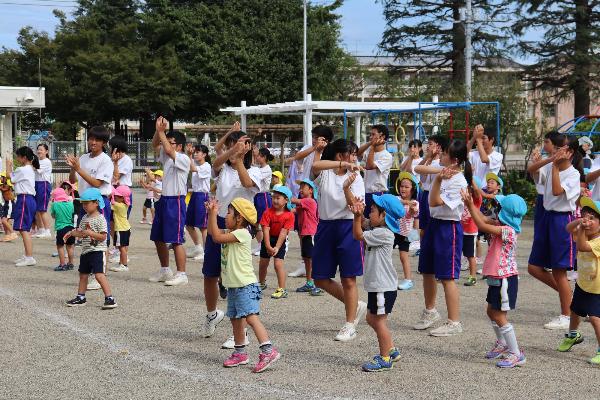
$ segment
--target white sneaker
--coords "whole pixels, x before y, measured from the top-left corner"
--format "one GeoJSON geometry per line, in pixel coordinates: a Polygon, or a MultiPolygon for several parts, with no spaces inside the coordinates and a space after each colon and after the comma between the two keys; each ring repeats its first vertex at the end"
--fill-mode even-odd
{"type": "Polygon", "coordinates": [[[193,258],[194,261],[203,261],[204,259],[204,251],[201,252],[201,253],[194,257],[193,258]]]}
{"type": "Polygon", "coordinates": [[[425,309],[422,313],[421,318],[413,327],[413,329],[418,330],[424,330],[428,328],[441,318],[439,313],[436,309],[432,312],[425,309]]]}
{"type": "Polygon", "coordinates": [[[351,340],[355,338],[356,336],[356,331],[353,323],[350,323],[346,322],[345,324],[338,333],[335,338],[336,341],[346,342],[351,340]]]}
{"type": "Polygon", "coordinates": [[[18,258],[14,260],[15,265],[16,264],[24,260],[26,257],[27,256],[23,255],[18,258]]]}
{"type": "Polygon", "coordinates": [[[568,271],[567,274],[567,279],[570,281],[576,281],[578,278],[578,272],[576,271],[568,271]]]}
{"type": "Polygon", "coordinates": [[[306,272],[304,264],[300,264],[302,265],[294,271],[288,273],[288,277],[304,277],[306,276],[306,272]]]}
{"type": "Polygon", "coordinates": [[[216,327],[224,318],[224,312],[220,310],[216,310],[216,315],[215,317],[211,319],[208,315],[206,315],[204,324],[203,329],[203,336],[206,338],[210,337],[214,334],[216,327]]]}
{"type": "Polygon", "coordinates": [[[460,269],[461,271],[465,271],[469,269],[469,265],[468,260],[469,259],[463,258],[460,269]]]}
{"type": "Polygon", "coordinates": [[[559,315],[559,316],[555,318],[548,323],[544,325],[545,330],[546,329],[553,330],[569,330],[570,318],[569,316],[559,315]]]}
{"type": "Polygon", "coordinates": [[[455,335],[462,332],[462,326],[461,322],[454,322],[449,320],[441,326],[435,329],[431,330],[429,334],[436,337],[446,337],[455,335]]]}
{"type": "Polygon", "coordinates": [[[483,260],[479,257],[476,257],[476,263],[477,265],[481,265],[483,264],[483,260]]]}
{"type": "MultiPolygon", "coordinates": [[[[109,263],[117,264],[120,263],[120,254],[117,254],[109,259],[109,263]]],[[[127,258],[127,262],[129,265],[130,260],[128,256],[127,258]]]]}
{"type": "Polygon", "coordinates": [[[159,271],[150,277],[149,280],[151,282],[164,282],[173,278],[173,273],[171,269],[170,269],[166,272],[159,271]]]}
{"type": "Polygon", "coordinates": [[[128,272],[129,270],[128,266],[126,266],[122,264],[118,263],[120,264],[117,266],[112,266],[108,269],[111,271],[116,272],[128,272]]]}
{"type": "Polygon", "coordinates": [[[96,290],[101,289],[101,286],[93,276],[90,276],[88,281],[87,290],[96,290]]]}
{"type": "Polygon", "coordinates": [[[367,311],[367,305],[366,303],[362,301],[358,301],[357,311],[356,318],[354,321],[354,326],[358,325],[358,323],[364,319],[367,311]]]}
{"type": "MultiPolygon", "coordinates": [[[[221,348],[224,349],[234,349],[235,347],[235,343],[234,336],[230,336],[222,345],[221,348]]],[[[247,346],[249,345],[249,339],[247,331],[247,328],[244,329],[245,336],[244,345],[247,346]]]]}
{"type": "Polygon", "coordinates": [[[186,274],[183,274],[177,273],[173,278],[165,281],[165,286],[175,286],[184,285],[188,283],[188,278],[186,274]]]}
{"type": "Polygon", "coordinates": [[[186,252],[186,257],[189,258],[194,258],[201,254],[203,254],[203,249],[199,249],[195,247],[191,248],[188,248],[186,252]]]}
{"type": "Polygon", "coordinates": [[[260,250],[256,250],[258,251],[253,251],[252,254],[254,256],[260,256],[260,250]]]}
{"type": "Polygon", "coordinates": [[[33,237],[45,239],[53,237],[52,236],[50,230],[42,230],[38,233],[33,237]]]}
{"type": "Polygon", "coordinates": [[[25,257],[15,264],[17,267],[32,266],[36,265],[37,262],[36,261],[33,257],[25,257]]]}
{"type": "Polygon", "coordinates": [[[476,272],[477,275],[482,275],[483,273],[483,269],[481,268],[479,269],[477,269],[476,272]]]}

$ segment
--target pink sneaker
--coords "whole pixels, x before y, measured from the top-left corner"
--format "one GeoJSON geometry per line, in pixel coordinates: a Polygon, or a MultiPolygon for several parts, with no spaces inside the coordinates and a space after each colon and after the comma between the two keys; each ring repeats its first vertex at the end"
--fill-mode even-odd
{"type": "Polygon", "coordinates": [[[247,354],[245,353],[232,353],[231,356],[224,361],[223,366],[228,368],[235,367],[248,364],[249,358],[247,354]]]}
{"type": "Polygon", "coordinates": [[[260,353],[258,363],[253,367],[253,372],[259,373],[265,370],[273,363],[278,360],[281,355],[274,346],[270,354],[260,353]]]}

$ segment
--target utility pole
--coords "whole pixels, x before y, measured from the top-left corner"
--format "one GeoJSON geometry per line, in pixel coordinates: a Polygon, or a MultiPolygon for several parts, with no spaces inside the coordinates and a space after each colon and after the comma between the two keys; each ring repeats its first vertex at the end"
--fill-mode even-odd
{"type": "Polygon", "coordinates": [[[472,98],[472,29],[473,18],[472,7],[472,0],[466,0],[465,9],[464,26],[465,24],[465,93],[466,101],[470,102],[472,98]]]}
{"type": "Polygon", "coordinates": [[[303,11],[303,100],[306,101],[307,99],[307,0],[303,0],[303,6],[304,10],[303,11]]]}

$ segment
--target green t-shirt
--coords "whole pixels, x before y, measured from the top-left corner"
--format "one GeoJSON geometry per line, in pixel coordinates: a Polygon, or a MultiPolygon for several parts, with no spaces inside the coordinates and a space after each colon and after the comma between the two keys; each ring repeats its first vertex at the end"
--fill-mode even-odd
{"type": "Polygon", "coordinates": [[[55,230],[58,231],[66,227],[73,227],[73,222],[74,208],[72,200],[67,202],[53,202],[51,208],[50,212],[52,217],[55,218],[55,230]]]}
{"type": "Polygon", "coordinates": [[[221,255],[221,272],[222,284],[227,288],[237,288],[246,286],[257,282],[252,262],[251,247],[251,237],[250,232],[246,229],[238,229],[231,232],[239,242],[223,244],[221,255]]]}

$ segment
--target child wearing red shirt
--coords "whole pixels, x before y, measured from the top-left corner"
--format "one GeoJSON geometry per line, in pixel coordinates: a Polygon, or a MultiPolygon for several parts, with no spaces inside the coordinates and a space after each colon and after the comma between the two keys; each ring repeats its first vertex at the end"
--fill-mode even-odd
{"type": "MultiPolygon", "coordinates": [[[[479,232],[477,226],[473,220],[468,207],[465,207],[463,213],[461,221],[463,229],[463,245],[462,250],[463,256],[467,259],[469,274],[464,284],[466,286],[473,286],[477,283],[476,276],[477,263],[476,262],[476,243],[479,232]]],[[[473,201],[475,207],[479,209],[481,207],[483,200],[480,190],[481,182],[478,177],[473,177],[473,181],[471,186],[468,189],[473,201]]]]}
{"type": "Polygon", "coordinates": [[[268,209],[264,212],[260,221],[263,231],[263,240],[261,244],[259,267],[259,283],[262,290],[266,289],[266,279],[267,271],[271,257],[274,257],[274,264],[278,282],[278,287],[271,297],[275,299],[285,298],[289,295],[286,289],[286,274],[283,261],[287,250],[287,236],[290,230],[294,229],[294,215],[291,211],[294,206],[291,203],[292,194],[290,189],[285,186],[279,186],[272,189],[272,207],[268,209]]]}

